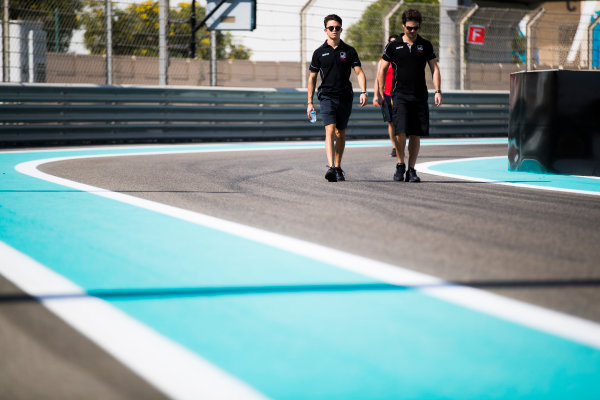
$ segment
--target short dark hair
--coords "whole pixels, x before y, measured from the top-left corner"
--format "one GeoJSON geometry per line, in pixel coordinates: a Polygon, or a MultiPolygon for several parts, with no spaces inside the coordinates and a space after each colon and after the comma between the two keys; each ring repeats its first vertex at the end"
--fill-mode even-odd
{"type": "Polygon", "coordinates": [[[421,13],[417,10],[413,9],[407,9],[402,15],[402,24],[405,25],[407,21],[413,21],[418,22],[420,26],[422,22],[422,17],[421,13]]]}
{"type": "Polygon", "coordinates": [[[327,15],[324,19],[324,26],[327,27],[327,23],[332,20],[333,20],[339,23],[341,27],[342,23],[342,20],[338,15],[334,14],[329,14],[331,15],[327,15]]]}
{"type": "Polygon", "coordinates": [[[400,35],[394,34],[393,34],[388,37],[388,42],[391,42],[393,40],[398,40],[399,36],[400,35]]]}

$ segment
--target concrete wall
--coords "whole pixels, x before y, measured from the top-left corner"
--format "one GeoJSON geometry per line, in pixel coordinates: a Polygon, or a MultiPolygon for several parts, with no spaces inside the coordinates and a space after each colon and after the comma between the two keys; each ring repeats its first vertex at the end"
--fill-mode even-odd
{"type": "MultiPolygon", "coordinates": [[[[259,88],[271,87],[278,88],[297,88],[301,86],[300,63],[294,62],[256,62],[244,60],[222,60],[217,63],[217,86],[259,88]]],[[[102,84],[106,83],[105,57],[101,55],[83,55],[56,53],[47,53],[47,83],[77,83],[102,84]]],[[[112,79],[115,84],[158,85],[158,59],[151,57],[116,56],[113,61],[114,74],[112,79]]],[[[467,68],[466,83],[466,90],[508,90],[510,73],[525,69],[523,65],[513,64],[482,64],[470,63],[467,68]]],[[[210,70],[209,61],[185,59],[170,59],[168,85],[210,86],[210,70]]],[[[376,74],[377,62],[363,62],[363,69],[367,78],[367,88],[372,89],[376,74]]],[[[428,87],[433,88],[430,71],[427,66],[426,73],[428,87]]],[[[357,91],[359,87],[354,72],[351,79],[357,91]]],[[[308,75],[308,65],[304,70],[308,75]]]]}

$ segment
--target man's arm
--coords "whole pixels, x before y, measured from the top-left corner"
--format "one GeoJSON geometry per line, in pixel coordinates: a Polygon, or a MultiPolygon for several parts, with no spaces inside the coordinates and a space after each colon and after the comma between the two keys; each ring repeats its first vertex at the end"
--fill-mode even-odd
{"type": "Polygon", "coordinates": [[[308,80],[308,88],[307,111],[307,116],[310,120],[310,112],[315,110],[314,109],[313,102],[313,98],[317,80],[317,76],[318,72],[316,72],[310,71],[310,74],[308,80]]]}
{"type": "Polygon", "coordinates": [[[384,90],[387,70],[389,66],[389,61],[381,59],[379,63],[378,72],[377,71],[378,90],[376,94],[377,98],[377,102],[380,104],[384,104],[385,100],[384,95],[384,90]]]}
{"type": "Polygon", "coordinates": [[[378,73],[379,67],[382,61],[381,58],[379,62],[378,61],[377,71],[375,75],[374,88],[373,106],[379,106],[378,100],[379,86],[378,73]]]}
{"type": "Polygon", "coordinates": [[[441,87],[440,88],[441,82],[441,76],[439,68],[437,64],[436,59],[432,59],[428,61],[428,64],[432,73],[432,78],[434,87],[437,93],[435,93],[435,105],[438,106],[442,104],[442,100],[441,87]]]}
{"type": "Polygon", "coordinates": [[[354,68],[355,74],[356,72],[358,82],[361,89],[360,101],[361,107],[365,106],[367,102],[366,85],[366,77],[361,67],[359,66],[355,66],[354,68]]]}

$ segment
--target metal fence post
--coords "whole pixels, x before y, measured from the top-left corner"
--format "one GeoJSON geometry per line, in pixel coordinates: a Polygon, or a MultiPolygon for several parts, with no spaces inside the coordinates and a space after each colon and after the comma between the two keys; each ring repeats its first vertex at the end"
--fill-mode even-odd
{"type": "Polygon", "coordinates": [[[459,26],[460,32],[460,89],[465,91],[466,60],[465,59],[465,38],[464,29],[466,21],[480,8],[477,4],[474,4],[460,20],[459,26]]]}
{"type": "Polygon", "coordinates": [[[168,55],[166,41],[167,27],[169,11],[169,0],[160,0],[159,3],[159,85],[167,85],[168,79],[168,55]]]}
{"type": "Polygon", "coordinates": [[[216,52],[217,45],[216,40],[217,42],[217,37],[216,30],[210,30],[210,47],[211,45],[210,52],[210,86],[217,86],[217,50],[216,52]]]}
{"type": "Polygon", "coordinates": [[[113,85],[113,71],[112,64],[113,60],[112,41],[112,4],[111,0],[105,0],[106,32],[106,85],[113,85]]]}
{"type": "Polygon", "coordinates": [[[595,27],[600,21],[600,15],[598,15],[593,20],[588,28],[588,39],[587,43],[588,57],[587,63],[588,65],[588,69],[591,70],[593,69],[593,31],[595,27]]]}
{"type": "Polygon", "coordinates": [[[3,60],[3,82],[10,82],[10,68],[9,64],[10,60],[9,51],[10,42],[9,37],[10,33],[9,14],[9,0],[4,0],[3,5],[3,27],[2,31],[3,41],[3,50],[2,54],[3,60]]]}
{"type": "Polygon", "coordinates": [[[393,15],[404,2],[404,0],[400,0],[384,15],[383,19],[384,29],[383,46],[387,45],[388,39],[390,35],[390,30],[389,21],[390,19],[393,15]]]}
{"type": "Polygon", "coordinates": [[[444,90],[455,90],[460,88],[460,79],[459,75],[460,71],[459,48],[459,36],[458,28],[453,17],[459,11],[458,0],[441,0],[439,12],[439,66],[441,74],[441,85],[444,90]]]}
{"type": "Polygon", "coordinates": [[[532,70],[533,66],[533,43],[532,27],[545,11],[544,8],[541,8],[536,11],[534,16],[527,22],[526,27],[526,71],[532,70]]]}
{"type": "Polygon", "coordinates": [[[306,15],[306,11],[312,4],[316,0],[308,0],[301,9],[300,14],[300,64],[301,78],[302,88],[307,88],[307,72],[305,71],[306,61],[306,15]]]}

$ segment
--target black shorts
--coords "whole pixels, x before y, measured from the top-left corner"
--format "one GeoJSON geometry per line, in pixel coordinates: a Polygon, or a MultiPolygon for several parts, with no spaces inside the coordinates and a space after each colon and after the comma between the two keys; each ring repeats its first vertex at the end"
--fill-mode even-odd
{"type": "Polygon", "coordinates": [[[417,99],[394,95],[393,98],[393,109],[392,118],[396,134],[405,133],[408,135],[421,136],[429,136],[429,109],[427,99],[417,99]]]}
{"type": "Polygon", "coordinates": [[[352,110],[353,97],[350,96],[337,98],[336,97],[320,96],[320,112],[323,125],[335,124],[337,129],[342,130],[346,129],[352,110]]]}
{"type": "Polygon", "coordinates": [[[387,122],[392,122],[393,114],[393,110],[392,106],[393,102],[391,96],[386,94],[384,94],[385,102],[386,102],[385,106],[387,107],[388,112],[390,116],[390,118],[388,121],[384,116],[384,121],[387,122]]]}

